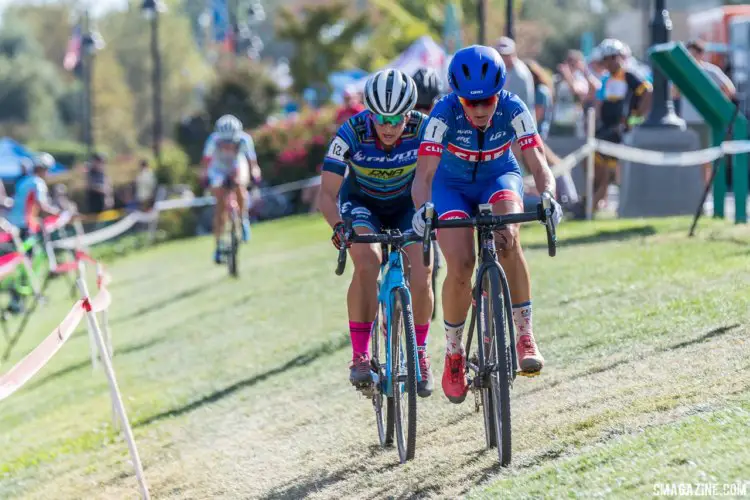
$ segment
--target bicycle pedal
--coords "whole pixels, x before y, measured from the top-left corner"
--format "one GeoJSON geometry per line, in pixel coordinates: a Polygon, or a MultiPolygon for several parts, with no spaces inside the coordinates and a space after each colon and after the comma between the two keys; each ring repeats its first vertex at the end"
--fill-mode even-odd
{"type": "Polygon", "coordinates": [[[472,391],[474,392],[475,406],[475,413],[479,413],[480,412],[480,408],[482,405],[480,396],[478,392],[479,391],[472,391]]]}
{"type": "Polygon", "coordinates": [[[375,396],[377,389],[375,385],[371,383],[367,383],[365,384],[360,384],[355,386],[356,390],[362,394],[365,397],[369,399],[375,396]]]}
{"type": "Polygon", "coordinates": [[[541,370],[535,371],[533,372],[517,370],[516,374],[522,376],[529,378],[533,378],[538,376],[541,375],[541,370]]]}

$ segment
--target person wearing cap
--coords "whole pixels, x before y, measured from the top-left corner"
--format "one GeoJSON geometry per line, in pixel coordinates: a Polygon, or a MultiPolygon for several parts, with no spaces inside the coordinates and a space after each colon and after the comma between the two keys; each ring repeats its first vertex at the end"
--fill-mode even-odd
{"type": "Polygon", "coordinates": [[[56,215],[61,211],[50,202],[48,187],[45,180],[48,170],[56,164],[55,160],[49,153],[42,153],[33,159],[31,171],[19,180],[15,189],[13,205],[7,216],[8,221],[20,229],[21,237],[25,238],[29,233],[39,231],[39,218],[42,213],[56,215]]]}
{"type": "MultiPolygon", "coordinates": [[[[706,75],[715,83],[726,97],[731,100],[736,96],[736,89],[733,83],[725,73],[716,65],[704,60],[706,50],[704,41],[695,39],[689,41],[686,45],[687,50],[697,62],[706,75]]],[[[698,133],[702,149],[710,146],[711,129],[705,122],[704,118],[690,102],[687,98],[681,95],[678,88],[673,86],[673,96],[676,101],[680,116],[686,121],[687,126],[698,133]]],[[[711,164],[706,164],[704,168],[704,176],[706,183],[710,179],[711,169],[711,164]]]]}
{"type": "Polygon", "coordinates": [[[501,36],[497,41],[495,47],[500,54],[505,65],[507,77],[504,90],[516,95],[521,99],[529,110],[535,110],[535,95],[533,75],[526,64],[517,57],[516,46],[514,40],[505,36],[501,36]]]}

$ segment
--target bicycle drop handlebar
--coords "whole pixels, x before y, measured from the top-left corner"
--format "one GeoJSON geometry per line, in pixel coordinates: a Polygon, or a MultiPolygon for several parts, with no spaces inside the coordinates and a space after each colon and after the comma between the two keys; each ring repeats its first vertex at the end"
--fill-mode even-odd
{"type": "MultiPolygon", "coordinates": [[[[486,227],[494,229],[499,229],[508,225],[539,221],[545,225],[547,237],[548,255],[553,258],[556,254],[556,248],[557,244],[556,231],[552,215],[554,210],[550,196],[544,192],[541,203],[537,204],[537,210],[519,213],[501,215],[485,214],[480,214],[470,218],[441,220],[426,216],[425,236],[434,229],[453,228],[469,228],[486,227]]],[[[425,260],[429,259],[431,245],[427,244],[423,249],[425,260]]],[[[434,213],[433,205],[428,203],[425,208],[425,214],[434,213]]]]}
{"type": "MultiPolygon", "coordinates": [[[[408,243],[417,242],[422,240],[422,236],[411,232],[404,233],[396,232],[373,233],[365,234],[357,234],[353,232],[351,218],[344,221],[345,227],[345,243],[356,244],[376,244],[397,245],[402,246],[408,243]]],[[[343,274],[346,265],[348,245],[343,244],[339,250],[336,272],[337,276],[343,274]]],[[[428,238],[428,242],[432,239],[433,238],[428,238]]]]}

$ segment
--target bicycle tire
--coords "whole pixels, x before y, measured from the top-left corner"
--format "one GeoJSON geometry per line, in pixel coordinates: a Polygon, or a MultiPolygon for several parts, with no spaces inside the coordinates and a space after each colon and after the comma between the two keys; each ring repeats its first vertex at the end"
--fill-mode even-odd
{"type": "Polygon", "coordinates": [[[373,408],[375,415],[379,441],[381,447],[393,446],[394,421],[393,399],[384,394],[382,382],[386,376],[385,369],[385,364],[381,362],[380,353],[385,351],[385,332],[382,327],[382,319],[384,316],[384,308],[379,304],[371,336],[371,362],[372,368],[378,375],[378,379],[379,383],[372,397],[373,408]]]}
{"type": "Polygon", "coordinates": [[[482,385],[483,400],[489,403],[485,406],[485,425],[490,425],[486,433],[493,438],[487,441],[497,447],[500,465],[509,466],[512,456],[512,431],[510,402],[511,368],[511,357],[507,340],[507,324],[511,319],[507,317],[507,310],[503,303],[508,299],[505,295],[505,288],[501,284],[501,271],[493,267],[488,269],[482,282],[482,296],[481,305],[484,315],[483,324],[489,328],[484,334],[478,336],[480,344],[479,348],[483,353],[482,368],[495,365],[496,369],[490,372],[482,385]]]}
{"type": "Polygon", "coordinates": [[[235,211],[232,211],[230,219],[230,248],[228,258],[228,264],[229,272],[232,277],[238,277],[238,260],[237,256],[238,252],[239,240],[237,233],[238,226],[237,221],[237,215],[235,211]]]}
{"type": "Polygon", "coordinates": [[[414,458],[415,454],[417,421],[417,383],[416,374],[417,368],[416,339],[410,295],[406,288],[399,288],[392,291],[391,344],[391,376],[395,421],[395,434],[400,462],[403,463],[414,458]],[[406,436],[404,436],[403,400],[404,388],[407,400],[406,436]],[[405,361],[401,359],[405,353],[405,361]]]}
{"type": "Polygon", "coordinates": [[[439,249],[437,241],[433,241],[433,257],[432,278],[431,283],[433,295],[433,299],[432,320],[436,320],[438,304],[436,286],[438,280],[439,270],[441,266],[441,262],[440,258],[439,249]]]}

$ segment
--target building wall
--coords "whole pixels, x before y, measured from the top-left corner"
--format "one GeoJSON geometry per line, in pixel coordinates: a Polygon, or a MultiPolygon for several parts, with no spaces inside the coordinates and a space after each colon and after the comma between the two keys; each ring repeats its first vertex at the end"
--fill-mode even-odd
{"type": "MultiPolygon", "coordinates": [[[[629,45],[634,55],[643,59],[650,44],[650,25],[653,8],[651,0],[643,0],[641,9],[630,9],[622,12],[613,17],[607,24],[606,31],[608,37],[618,38],[629,45]]],[[[689,37],[687,18],[691,12],[705,10],[723,5],[722,0],[672,0],[666,2],[672,23],[671,40],[676,41],[686,41],[689,37]]]]}

